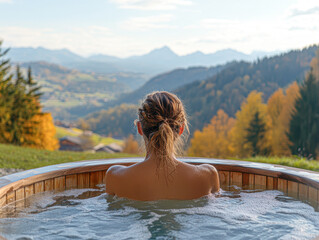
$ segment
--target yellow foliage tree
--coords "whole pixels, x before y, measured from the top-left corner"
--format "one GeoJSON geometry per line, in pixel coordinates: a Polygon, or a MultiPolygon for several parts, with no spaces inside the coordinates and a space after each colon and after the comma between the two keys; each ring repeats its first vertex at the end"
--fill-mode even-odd
{"type": "MultiPolygon", "coordinates": [[[[250,156],[253,151],[251,144],[246,140],[248,135],[248,131],[247,130],[256,113],[259,112],[259,116],[262,121],[266,123],[266,128],[268,128],[267,105],[263,103],[262,97],[262,93],[254,91],[248,95],[246,100],[242,103],[241,108],[236,114],[236,122],[233,129],[232,128],[231,134],[232,144],[235,156],[242,157],[250,156]]],[[[266,136],[258,142],[259,148],[264,149],[270,148],[269,147],[266,136]]]]}
{"type": "Polygon", "coordinates": [[[269,99],[267,108],[270,119],[270,125],[268,133],[270,137],[269,139],[271,148],[271,154],[276,156],[291,155],[289,139],[288,140],[287,134],[289,130],[289,124],[291,119],[291,115],[294,109],[296,99],[300,96],[299,91],[299,85],[295,82],[286,89],[286,94],[285,95],[282,89],[278,89],[269,99]]]}
{"type": "Polygon", "coordinates": [[[204,127],[202,131],[195,131],[193,139],[191,141],[191,145],[187,152],[191,156],[214,157],[230,157],[232,154],[232,149],[230,143],[230,138],[229,134],[231,129],[235,124],[235,120],[227,115],[223,110],[219,110],[216,116],[213,117],[210,124],[204,127]]]}
{"type": "Polygon", "coordinates": [[[34,126],[35,134],[30,135],[26,137],[26,146],[32,147],[33,148],[51,150],[55,150],[59,148],[59,144],[57,139],[56,136],[56,130],[53,121],[53,119],[50,113],[42,113],[44,114],[40,114],[36,115],[33,119],[33,122],[36,122],[37,124],[38,125],[34,126]]]}

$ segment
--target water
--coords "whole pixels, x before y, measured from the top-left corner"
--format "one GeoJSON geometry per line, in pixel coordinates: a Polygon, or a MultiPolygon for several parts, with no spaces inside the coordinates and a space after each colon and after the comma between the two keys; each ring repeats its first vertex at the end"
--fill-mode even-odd
{"type": "Polygon", "coordinates": [[[10,239],[311,239],[319,235],[319,214],[311,206],[283,195],[278,191],[253,191],[231,188],[226,191],[222,190],[218,196],[209,196],[189,201],[179,201],[165,200],[149,202],[141,202],[110,196],[104,193],[103,186],[99,189],[90,189],[72,190],[59,193],[46,193],[32,197],[29,207],[11,214],[2,215],[0,222],[0,235],[10,239]]]}

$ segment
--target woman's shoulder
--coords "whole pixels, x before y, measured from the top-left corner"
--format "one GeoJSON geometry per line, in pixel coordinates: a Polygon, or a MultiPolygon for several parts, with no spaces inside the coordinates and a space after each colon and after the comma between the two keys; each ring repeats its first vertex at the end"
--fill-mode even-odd
{"type": "Polygon", "coordinates": [[[219,181],[219,177],[217,169],[212,165],[208,164],[200,164],[202,165],[198,165],[197,167],[203,180],[210,186],[211,190],[211,192],[215,192],[219,191],[220,185],[219,181]]]}

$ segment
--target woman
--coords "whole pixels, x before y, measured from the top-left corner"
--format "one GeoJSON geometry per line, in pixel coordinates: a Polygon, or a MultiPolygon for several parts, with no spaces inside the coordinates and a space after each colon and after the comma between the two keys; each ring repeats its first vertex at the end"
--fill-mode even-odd
{"type": "Polygon", "coordinates": [[[136,123],[138,132],[144,139],[146,147],[146,156],[144,161],[128,167],[122,166],[113,166],[109,168],[106,174],[106,192],[110,194],[137,200],[149,201],[163,199],[178,199],[182,200],[198,198],[211,193],[219,191],[219,180],[217,170],[212,166],[208,164],[204,164],[196,166],[179,161],[175,157],[177,149],[181,141],[181,136],[185,129],[188,130],[187,120],[183,105],[176,95],[168,92],[155,92],[148,95],[138,110],[138,120],[136,123]]]}

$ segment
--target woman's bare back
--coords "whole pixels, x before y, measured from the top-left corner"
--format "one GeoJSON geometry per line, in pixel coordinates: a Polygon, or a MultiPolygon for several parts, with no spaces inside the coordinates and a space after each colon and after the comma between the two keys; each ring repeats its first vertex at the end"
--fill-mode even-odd
{"type": "Polygon", "coordinates": [[[119,166],[113,166],[107,171],[106,178],[106,192],[110,194],[131,199],[147,201],[163,199],[195,199],[209,194],[213,192],[219,191],[219,180],[217,171],[213,166],[206,164],[196,166],[176,160],[176,167],[169,177],[165,174],[164,170],[157,170],[157,166],[155,160],[149,159],[129,167],[119,166]]]}

